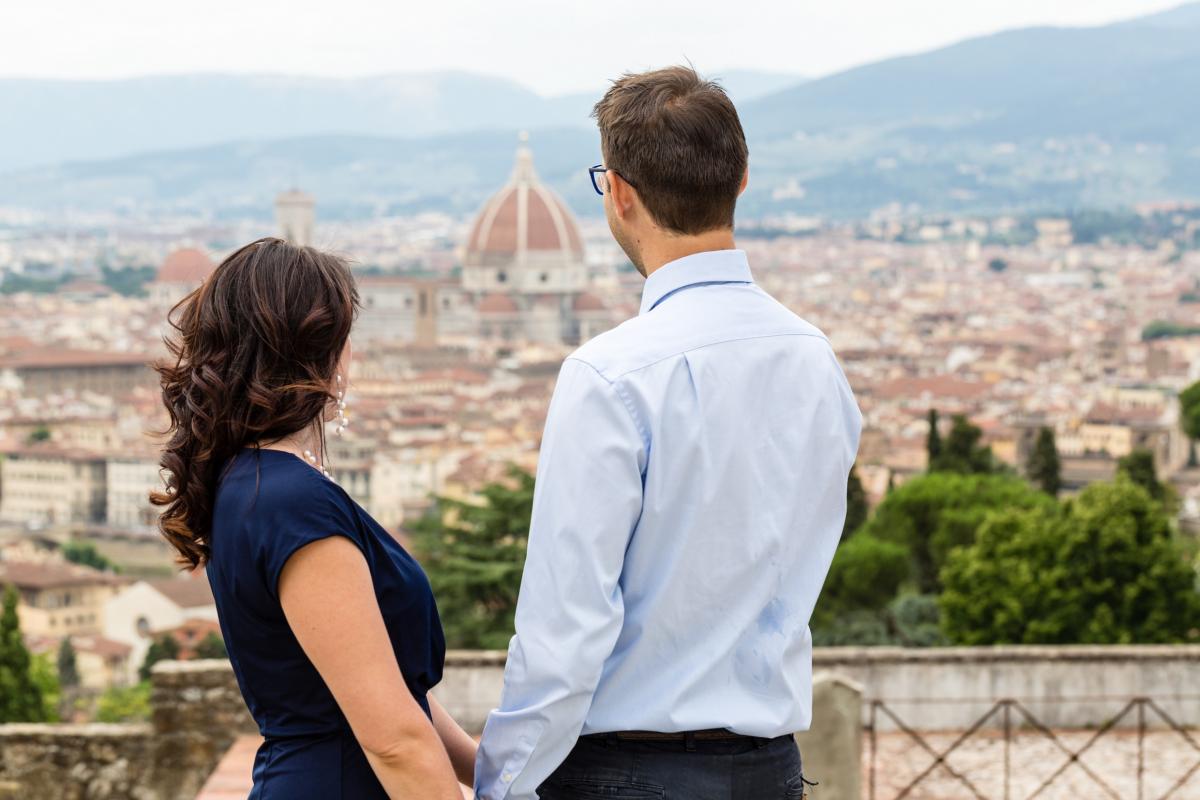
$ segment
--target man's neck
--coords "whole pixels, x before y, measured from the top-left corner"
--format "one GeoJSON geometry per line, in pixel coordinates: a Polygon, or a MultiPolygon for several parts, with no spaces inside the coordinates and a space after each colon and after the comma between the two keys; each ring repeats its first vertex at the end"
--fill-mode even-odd
{"type": "Polygon", "coordinates": [[[720,229],[689,236],[658,236],[654,242],[642,242],[642,258],[646,278],[664,265],[684,257],[704,252],[733,249],[735,245],[732,229],[720,229]]]}

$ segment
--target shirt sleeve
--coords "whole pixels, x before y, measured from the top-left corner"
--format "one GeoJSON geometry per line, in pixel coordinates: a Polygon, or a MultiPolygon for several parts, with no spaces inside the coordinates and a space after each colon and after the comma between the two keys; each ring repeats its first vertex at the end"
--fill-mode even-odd
{"type": "Polygon", "coordinates": [[[475,786],[479,800],[534,800],[538,786],[560,765],[577,741],[603,669],[622,628],[624,612],[620,581],[625,552],[641,513],[647,442],[620,390],[586,363],[568,358],[561,370],[549,411],[539,458],[526,564],[516,612],[516,633],[510,644],[500,707],[489,714],[478,754],[475,786]]]}
{"type": "Polygon", "coordinates": [[[350,540],[369,558],[347,499],[339,495],[338,491],[314,470],[311,476],[307,476],[283,496],[270,499],[258,498],[257,502],[272,502],[272,507],[266,510],[264,531],[258,543],[258,565],[266,588],[272,597],[278,599],[278,582],[284,567],[294,553],[310,543],[333,536],[342,536],[350,540]]]}

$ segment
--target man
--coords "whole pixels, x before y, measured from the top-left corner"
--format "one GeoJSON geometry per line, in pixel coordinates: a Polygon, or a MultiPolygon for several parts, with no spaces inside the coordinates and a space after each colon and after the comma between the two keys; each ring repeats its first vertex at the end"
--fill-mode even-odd
{"type": "Polygon", "coordinates": [[[807,625],[842,531],[848,474],[856,454],[862,419],[827,338],[755,286],[744,252],[732,248],[735,201],[746,186],[748,152],[738,115],[723,89],[684,67],[623,76],[595,107],[605,162],[592,171],[613,235],[646,280],[639,316],[588,343],[564,362],[552,401],[541,448],[527,559],[501,704],[488,718],[477,762],[477,793],[482,800],[669,797],[690,800],[765,800],[802,797],[804,782],[792,733],[808,728],[811,715],[811,638],[807,625]]]}

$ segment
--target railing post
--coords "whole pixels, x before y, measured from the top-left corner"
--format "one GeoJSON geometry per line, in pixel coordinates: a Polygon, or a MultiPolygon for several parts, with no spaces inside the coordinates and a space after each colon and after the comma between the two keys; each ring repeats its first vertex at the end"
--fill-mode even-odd
{"type": "Polygon", "coordinates": [[[800,748],[806,777],[821,784],[818,790],[821,800],[861,800],[862,746],[862,690],[858,685],[843,677],[829,674],[818,674],[814,680],[813,693],[813,722],[809,731],[798,733],[795,738],[800,748]]]}

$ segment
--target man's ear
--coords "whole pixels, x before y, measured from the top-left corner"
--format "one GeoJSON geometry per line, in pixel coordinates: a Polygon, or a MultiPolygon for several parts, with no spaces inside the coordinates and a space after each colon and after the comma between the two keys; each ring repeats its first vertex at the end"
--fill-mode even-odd
{"type": "Polygon", "coordinates": [[[749,171],[749,166],[747,165],[746,169],[742,177],[738,192],[739,196],[745,191],[748,185],[749,171]]]}
{"type": "Polygon", "coordinates": [[[636,190],[617,173],[610,171],[606,173],[610,198],[613,205],[614,212],[618,218],[624,221],[637,201],[636,190]]]}

